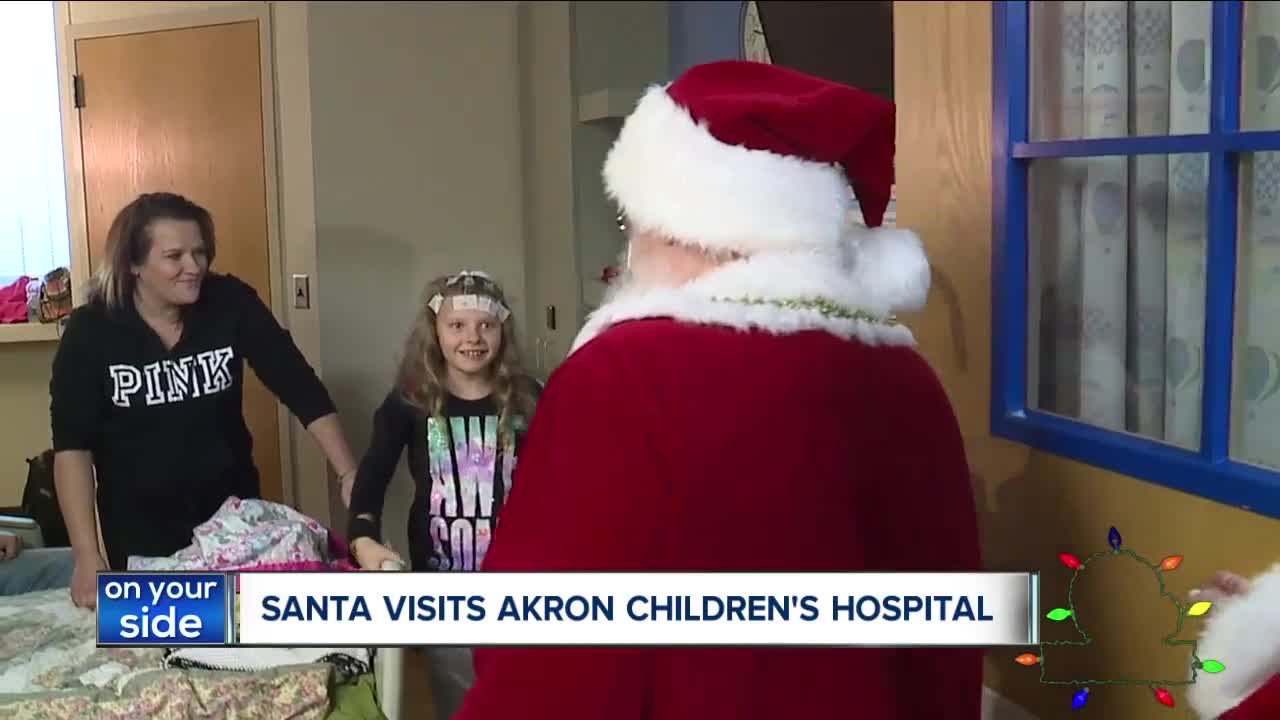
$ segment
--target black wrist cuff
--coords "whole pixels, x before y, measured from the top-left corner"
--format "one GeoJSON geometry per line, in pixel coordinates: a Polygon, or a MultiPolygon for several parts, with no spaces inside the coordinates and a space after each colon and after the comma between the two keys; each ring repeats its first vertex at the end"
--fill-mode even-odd
{"type": "Polygon", "coordinates": [[[357,539],[361,537],[367,537],[378,541],[380,538],[380,530],[379,523],[373,520],[362,517],[354,517],[349,521],[348,530],[348,543],[352,543],[357,539]]]}

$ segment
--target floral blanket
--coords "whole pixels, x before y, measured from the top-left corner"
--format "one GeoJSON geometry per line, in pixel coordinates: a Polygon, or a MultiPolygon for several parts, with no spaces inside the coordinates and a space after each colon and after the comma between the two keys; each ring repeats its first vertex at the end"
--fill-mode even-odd
{"type": "Polygon", "coordinates": [[[117,689],[116,683],[139,671],[161,667],[162,649],[96,648],[96,620],[93,612],[74,607],[66,588],[0,598],[0,695],[71,689],[117,689]]]}
{"type": "Polygon", "coordinates": [[[59,589],[0,598],[0,720],[95,719],[147,718],[151,720],[190,720],[209,718],[273,718],[307,720],[325,718],[330,708],[329,688],[333,670],[329,663],[283,666],[251,673],[196,671],[165,668],[163,649],[96,648],[95,614],[72,606],[67,589],[59,589]]]}
{"type": "Polygon", "coordinates": [[[227,499],[214,515],[194,530],[192,544],[168,557],[129,557],[128,570],[136,572],[163,571],[223,571],[247,569],[305,569],[332,565],[336,569],[354,569],[345,563],[345,545],[332,536],[320,523],[286,505],[263,500],[232,497],[227,499]]]}
{"type": "MultiPolygon", "coordinates": [[[[346,560],[347,546],[316,521],[286,505],[263,500],[230,497],[213,516],[194,530],[192,544],[169,557],[129,557],[129,569],[136,572],[161,571],[264,571],[355,570],[346,560]]],[[[321,662],[331,664],[347,677],[370,672],[372,657],[368,648],[202,648],[167,649],[163,659],[165,666],[193,669],[254,671],[274,667],[321,662]]]]}
{"type": "MultiPolygon", "coordinates": [[[[331,710],[330,683],[368,674],[372,663],[371,652],[362,648],[183,648],[97,648],[95,613],[74,607],[66,588],[0,598],[0,720],[103,719],[191,720],[209,718],[270,718],[306,720],[325,718],[331,710]]],[[[192,545],[166,558],[130,557],[130,571],[347,569],[345,544],[312,519],[282,504],[230,497],[218,512],[194,531],[192,545]]]]}

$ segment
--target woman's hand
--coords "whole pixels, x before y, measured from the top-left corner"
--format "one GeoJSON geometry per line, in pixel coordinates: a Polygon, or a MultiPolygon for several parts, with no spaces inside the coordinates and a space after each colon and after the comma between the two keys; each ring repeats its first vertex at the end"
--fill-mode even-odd
{"type": "Polygon", "coordinates": [[[1218,571],[1211,579],[1198,588],[1192,590],[1189,594],[1193,602],[1207,601],[1215,603],[1245,594],[1250,590],[1250,583],[1247,578],[1228,571],[1218,571]]]}
{"type": "Polygon", "coordinates": [[[14,534],[4,533],[0,533],[0,561],[13,559],[20,555],[23,549],[23,542],[21,536],[14,534]]]}
{"type": "Polygon", "coordinates": [[[96,608],[97,581],[97,571],[108,569],[107,563],[96,550],[92,555],[85,557],[77,557],[75,561],[70,590],[73,602],[76,607],[91,609],[96,608]]]}
{"type": "Polygon", "coordinates": [[[306,428],[313,437],[329,462],[329,466],[338,474],[342,499],[345,506],[349,506],[352,483],[358,466],[346,440],[336,412],[315,420],[306,428]]]}
{"type": "Polygon", "coordinates": [[[360,537],[351,543],[352,553],[358,565],[365,570],[381,570],[384,562],[390,560],[403,565],[403,561],[398,554],[391,549],[368,537],[360,537]]]}

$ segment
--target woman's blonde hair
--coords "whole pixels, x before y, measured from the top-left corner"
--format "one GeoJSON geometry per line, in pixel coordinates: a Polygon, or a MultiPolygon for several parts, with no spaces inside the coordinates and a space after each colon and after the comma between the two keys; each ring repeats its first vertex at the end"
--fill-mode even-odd
{"type": "Polygon", "coordinates": [[[216,255],[216,239],[213,219],[206,209],[180,195],[162,192],[142,194],[118,212],[108,230],[103,257],[87,289],[87,300],[104,304],[115,311],[132,301],[137,281],[132,269],[144,263],[152,247],[152,240],[149,230],[154,221],[164,219],[195,222],[199,229],[208,261],[211,265],[216,255]]]}
{"type": "MultiPolygon", "coordinates": [[[[431,281],[424,290],[416,317],[406,340],[398,374],[398,385],[405,400],[428,415],[443,420],[447,366],[436,328],[437,312],[431,305],[434,297],[448,298],[459,295],[475,295],[488,298],[504,307],[509,307],[502,290],[498,284],[483,274],[441,276],[431,281]]],[[[510,439],[516,418],[523,418],[526,423],[532,416],[536,400],[532,381],[523,371],[517,346],[514,314],[510,314],[502,321],[500,348],[490,368],[499,420],[498,434],[504,443],[510,439]]]]}

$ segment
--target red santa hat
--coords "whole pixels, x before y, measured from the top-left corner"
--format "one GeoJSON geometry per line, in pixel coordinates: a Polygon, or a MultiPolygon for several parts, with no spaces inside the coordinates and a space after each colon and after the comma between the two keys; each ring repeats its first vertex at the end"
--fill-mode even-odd
{"type": "Polygon", "coordinates": [[[1225,667],[1220,673],[1209,674],[1199,669],[1194,683],[1188,688],[1188,701],[1200,717],[1222,720],[1273,720],[1280,717],[1280,563],[1252,581],[1248,593],[1241,597],[1222,601],[1210,611],[1210,618],[1197,647],[1197,655],[1202,661],[1214,659],[1225,667]]]}
{"type": "Polygon", "coordinates": [[[723,61],[695,66],[669,85],[650,88],[626,121],[603,169],[604,186],[631,224],[709,249],[751,253],[779,250],[836,248],[848,240],[850,213],[859,205],[866,227],[880,226],[894,182],[895,110],[892,103],[867,92],[771,64],[743,61],[723,61]]]}

